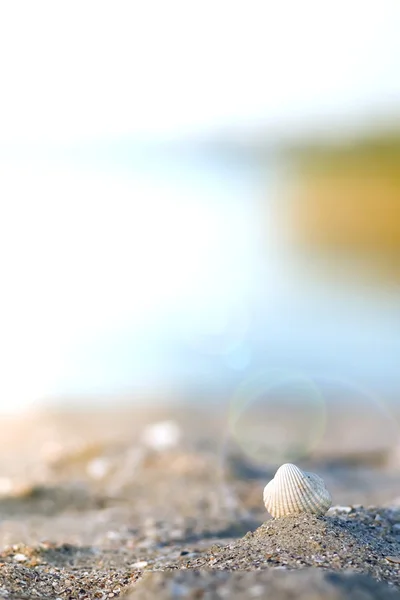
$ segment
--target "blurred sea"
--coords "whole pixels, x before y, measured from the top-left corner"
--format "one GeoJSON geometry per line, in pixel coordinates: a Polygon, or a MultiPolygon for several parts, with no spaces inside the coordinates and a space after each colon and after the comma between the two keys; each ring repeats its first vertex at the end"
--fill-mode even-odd
{"type": "MultiPolygon", "coordinates": [[[[123,256],[124,272],[140,302],[139,319],[130,320],[129,307],[118,326],[108,327],[98,323],[97,331],[77,340],[70,353],[73,359],[52,393],[63,396],[86,394],[95,396],[146,390],[185,397],[195,394],[230,394],[244,382],[263,377],[277,369],[291,377],[300,375],[314,381],[339,382],[350,390],[362,388],[392,391],[399,387],[398,357],[400,353],[399,287],[384,288],[364,281],[338,263],[335,268],[318,266],[319,257],[297,254],[286,240],[285,211],[290,211],[290,201],[285,196],[286,174],[272,154],[259,161],[250,153],[216,149],[208,145],[136,149],[122,142],[114,146],[71,149],[61,157],[76,168],[126,178],[142,197],[132,198],[129,215],[132,220],[132,237],[142,227],[142,245],[132,244],[132,256],[123,256]]],[[[113,208],[118,213],[118,197],[113,208]]],[[[132,302],[132,315],[137,310],[132,302]]]]}

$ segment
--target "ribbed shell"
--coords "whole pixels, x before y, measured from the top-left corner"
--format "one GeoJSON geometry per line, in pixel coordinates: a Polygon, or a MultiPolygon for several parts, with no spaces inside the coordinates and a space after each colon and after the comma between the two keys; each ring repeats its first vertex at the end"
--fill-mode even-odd
{"type": "Polygon", "coordinates": [[[331,497],[329,493],[326,489],[323,481],[318,475],[301,471],[299,468],[292,464],[284,464],[278,469],[273,480],[268,483],[264,489],[263,497],[265,506],[268,512],[274,517],[280,517],[304,513],[309,513],[319,515],[325,514],[331,505],[331,497]]]}

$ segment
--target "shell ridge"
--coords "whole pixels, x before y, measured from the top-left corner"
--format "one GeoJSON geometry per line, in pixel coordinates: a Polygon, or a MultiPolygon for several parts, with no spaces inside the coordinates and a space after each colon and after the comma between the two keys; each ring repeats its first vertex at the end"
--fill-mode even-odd
{"type": "Polygon", "coordinates": [[[292,508],[295,512],[299,512],[298,507],[304,508],[304,494],[302,494],[302,487],[303,483],[302,478],[298,469],[294,469],[290,468],[292,488],[293,504],[292,508]]]}
{"type": "Polygon", "coordinates": [[[290,481],[291,485],[289,488],[291,499],[291,509],[295,512],[297,512],[297,508],[300,502],[301,504],[301,497],[299,493],[299,485],[300,481],[298,476],[298,472],[294,469],[290,467],[289,473],[290,471],[290,481]]]}
{"type": "Polygon", "coordinates": [[[294,470],[291,465],[285,470],[286,477],[285,478],[286,488],[287,494],[289,498],[288,507],[290,512],[297,512],[297,507],[299,502],[298,493],[298,474],[295,468],[294,470]]]}
{"type": "Polygon", "coordinates": [[[284,469],[280,474],[280,483],[279,488],[281,492],[282,498],[282,503],[281,501],[283,511],[287,511],[290,512],[292,508],[292,503],[291,484],[290,486],[291,480],[291,475],[290,470],[284,469]]]}
{"type": "Polygon", "coordinates": [[[321,509],[320,502],[317,500],[321,500],[322,492],[319,481],[323,481],[317,476],[315,477],[319,479],[318,483],[314,477],[310,478],[308,472],[301,472],[302,476],[301,478],[304,488],[304,494],[302,500],[302,505],[305,509],[309,506],[312,510],[312,511],[318,514],[321,509]],[[318,484],[313,486],[313,483],[318,484]]]}
{"type": "Polygon", "coordinates": [[[308,496],[310,503],[316,513],[320,512],[321,509],[319,501],[316,499],[321,497],[315,493],[315,490],[314,493],[310,493],[308,496]]]}
{"type": "Polygon", "coordinates": [[[313,510],[317,513],[320,511],[320,507],[318,503],[317,498],[319,497],[317,493],[316,492],[318,491],[316,487],[312,485],[313,481],[316,481],[314,480],[309,478],[307,473],[305,471],[304,473],[304,478],[307,482],[307,492],[308,492],[305,496],[308,500],[309,504],[313,510]]]}

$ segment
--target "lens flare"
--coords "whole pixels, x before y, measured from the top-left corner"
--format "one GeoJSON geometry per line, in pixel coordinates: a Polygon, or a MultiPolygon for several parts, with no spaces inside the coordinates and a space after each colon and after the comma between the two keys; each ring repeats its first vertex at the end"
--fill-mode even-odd
{"type": "Polygon", "coordinates": [[[320,388],[326,390],[326,396],[330,395],[330,405],[339,412],[348,432],[351,431],[351,439],[346,439],[342,449],[355,447],[360,451],[365,450],[370,451],[376,449],[390,446],[398,441],[400,431],[399,414],[393,397],[355,380],[350,380],[345,378],[319,374],[315,379],[318,383],[320,388]]]}
{"type": "Polygon", "coordinates": [[[230,405],[228,421],[229,437],[234,440],[244,454],[253,461],[264,465],[295,461],[310,454],[320,442],[324,435],[326,424],[326,411],[325,400],[320,388],[314,380],[303,374],[287,370],[275,369],[259,373],[244,381],[236,391],[230,405]]]}

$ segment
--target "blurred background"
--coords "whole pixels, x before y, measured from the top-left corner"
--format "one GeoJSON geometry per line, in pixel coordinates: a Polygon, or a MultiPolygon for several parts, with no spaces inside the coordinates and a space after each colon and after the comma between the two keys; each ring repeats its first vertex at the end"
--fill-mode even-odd
{"type": "Polygon", "coordinates": [[[397,1],[369,2],[217,2],[190,3],[173,0],[162,2],[11,3],[1,8],[0,193],[1,261],[2,269],[0,410],[9,413],[42,402],[84,407],[147,398],[188,402],[230,400],[243,386],[271,388],[277,375],[290,383],[299,376],[325,397],[335,388],[340,396],[374,396],[379,404],[396,397],[400,383],[399,259],[400,233],[400,6],[397,1]]]}
{"type": "Polygon", "coordinates": [[[399,502],[400,272],[400,9],[399,1],[212,1],[30,2],[14,1],[0,7],[0,253],[2,290],[0,296],[0,544],[44,537],[81,544],[87,527],[89,544],[119,544],[128,524],[141,525],[146,519],[194,518],[198,523],[197,540],[220,528],[234,537],[254,526],[246,520],[241,533],[235,528],[242,518],[266,519],[261,490],[280,464],[290,461],[318,472],[325,480],[336,504],[399,502]],[[48,512],[73,514],[73,520],[48,522],[48,512]],[[38,513],[45,516],[41,526],[29,519],[38,513]]]}

